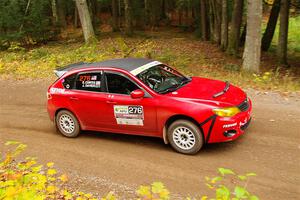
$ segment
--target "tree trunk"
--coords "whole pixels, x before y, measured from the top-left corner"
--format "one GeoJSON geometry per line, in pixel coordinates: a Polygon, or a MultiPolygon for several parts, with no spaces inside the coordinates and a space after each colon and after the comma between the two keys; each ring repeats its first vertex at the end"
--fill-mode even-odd
{"type": "Polygon", "coordinates": [[[126,0],[124,1],[125,5],[125,34],[130,36],[130,34],[131,36],[133,32],[132,25],[132,7],[131,2],[132,4],[131,0],[126,0]]]}
{"type": "Polygon", "coordinates": [[[215,24],[215,18],[213,6],[213,1],[215,0],[208,0],[208,23],[209,27],[210,35],[209,39],[213,41],[215,41],[215,32],[214,28],[215,24]]]}
{"type": "Polygon", "coordinates": [[[202,40],[207,41],[209,38],[208,30],[207,17],[207,4],[206,0],[200,0],[201,14],[201,26],[202,40]]]}
{"type": "Polygon", "coordinates": [[[228,42],[228,7],[227,0],[222,0],[222,12],[221,29],[221,46],[222,50],[226,50],[228,42]]]}
{"type": "Polygon", "coordinates": [[[118,12],[118,4],[117,0],[112,0],[112,13],[113,21],[112,28],[113,26],[113,31],[119,31],[119,24],[118,19],[119,21],[118,12]]]}
{"type": "Polygon", "coordinates": [[[122,2],[121,1],[123,0],[118,0],[118,11],[119,21],[118,19],[119,23],[119,29],[121,29],[123,20],[122,17],[122,2]]]}
{"type": "MultiPolygon", "coordinates": [[[[27,14],[29,9],[30,3],[31,5],[31,0],[28,0],[27,3],[26,9],[25,10],[24,17],[26,16],[27,16],[27,14]]],[[[19,32],[21,32],[24,26],[24,18],[23,18],[22,24],[21,25],[19,29],[19,32]]]]}
{"type": "Polygon", "coordinates": [[[227,53],[237,56],[238,54],[239,45],[240,37],[240,30],[242,21],[243,13],[243,5],[244,1],[242,0],[235,0],[234,3],[233,13],[231,23],[231,28],[229,32],[228,41],[227,53]]]}
{"type": "Polygon", "coordinates": [[[220,44],[221,38],[221,13],[220,0],[213,0],[213,4],[214,14],[215,18],[214,16],[214,26],[215,38],[215,42],[218,44],[220,44]]]}
{"type": "Polygon", "coordinates": [[[182,26],[182,17],[183,13],[182,15],[182,10],[183,9],[179,8],[178,13],[178,25],[181,26],[182,26]]]}
{"type": "Polygon", "coordinates": [[[78,10],[76,6],[74,8],[74,27],[75,29],[78,28],[78,10]]]}
{"type": "Polygon", "coordinates": [[[288,32],[289,18],[289,14],[290,0],[283,0],[281,1],[280,16],[280,25],[278,41],[277,55],[280,62],[281,63],[286,65],[287,63],[287,50],[288,32]]]}
{"type": "Polygon", "coordinates": [[[247,25],[247,30],[245,46],[243,57],[243,69],[248,71],[259,72],[260,61],[261,53],[261,32],[262,10],[262,4],[261,0],[248,0],[247,25]]]}
{"type": "Polygon", "coordinates": [[[145,14],[145,24],[146,26],[150,24],[150,5],[148,4],[150,4],[149,0],[144,0],[144,4],[145,8],[144,6],[145,14]]]}
{"type": "Polygon", "coordinates": [[[64,30],[67,26],[65,10],[66,9],[65,4],[65,0],[57,0],[58,17],[59,21],[59,24],[64,30]]]}
{"type": "Polygon", "coordinates": [[[58,20],[57,5],[56,0],[51,0],[52,15],[53,19],[53,24],[56,25],[57,25],[58,21],[58,20]]]}
{"type": "Polygon", "coordinates": [[[162,19],[166,19],[167,18],[166,11],[166,4],[165,0],[162,0],[161,3],[161,11],[160,18],[162,19]]]}
{"type": "Polygon", "coordinates": [[[96,30],[98,22],[98,16],[97,18],[98,11],[98,7],[97,3],[98,4],[97,0],[87,0],[87,4],[89,9],[90,16],[94,30],[96,30]]]}
{"type": "Polygon", "coordinates": [[[239,47],[243,47],[245,43],[247,31],[247,23],[245,23],[243,27],[243,29],[242,33],[240,37],[239,47]]]}
{"type": "Polygon", "coordinates": [[[280,4],[281,0],[275,0],[273,4],[269,18],[266,29],[263,35],[262,42],[262,49],[263,51],[267,51],[269,48],[271,44],[275,30],[279,14],[280,10],[280,4]]]}
{"type": "Polygon", "coordinates": [[[76,4],[78,11],[81,24],[85,41],[88,42],[89,42],[95,39],[95,35],[89,12],[89,11],[86,0],[76,0],[76,4]]]}

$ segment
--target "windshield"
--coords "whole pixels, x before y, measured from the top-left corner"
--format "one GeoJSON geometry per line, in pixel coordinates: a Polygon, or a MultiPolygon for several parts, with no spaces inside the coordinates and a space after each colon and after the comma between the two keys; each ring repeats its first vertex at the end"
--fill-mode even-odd
{"type": "Polygon", "coordinates": [[[190,78],[186,77],[175,70],[165,65],[161,64],[150,68],[144,71],[137,75],[137,78],[147,85],[152,89],[157,92],[162,94],[164,93],[171,92],[176,90],[187,83],[190,82],[190,78]]]}

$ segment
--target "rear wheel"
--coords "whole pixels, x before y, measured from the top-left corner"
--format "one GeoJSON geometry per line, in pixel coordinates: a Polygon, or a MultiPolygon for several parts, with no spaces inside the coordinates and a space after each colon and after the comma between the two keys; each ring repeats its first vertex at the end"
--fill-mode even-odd
{"type": "Polygon", "coordinates": [[[177,120],[170,125],[168,129],[168,139],[173,149],[180,153],[187,154],[194,154],[198,152],[201,148],[203,145],[203,137],[201,132],[197,126],[192,122],[187,120],[177,120]]]}
{"type": "Polygon", "coordinates": [[[56,116],[56,126],[59,132],[63,135],[67,137],[76,137],[79,135],[80,131],[80,126],[78,121],[76,117],[70,112],[66,110],[62,110],[61,112],[60,110],[56,116]]]}

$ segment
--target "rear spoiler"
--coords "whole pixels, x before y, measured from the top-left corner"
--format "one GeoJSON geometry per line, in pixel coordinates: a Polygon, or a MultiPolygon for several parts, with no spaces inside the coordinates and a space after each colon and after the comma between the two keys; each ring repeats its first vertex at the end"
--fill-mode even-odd
{"type": "Polygon", "coordinates": [[[83,66],[84,65],[88,64],[89,63],[81,62],[77,62],[79,63],[75,63],[61,67],[58,68],[54,70],[54,72],[58,78],[59,78],[65,74],[67,72],[73,70],[71,69],[75,69],[83,66]]]}

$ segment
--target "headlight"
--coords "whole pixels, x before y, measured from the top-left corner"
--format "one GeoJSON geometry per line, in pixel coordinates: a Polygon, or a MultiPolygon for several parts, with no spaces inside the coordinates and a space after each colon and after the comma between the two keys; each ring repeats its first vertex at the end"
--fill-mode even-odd
{"type": "Polygon", "coordinates": [[[217,108],[213,109],[213,112],[217,115],[221,117],[231,117],[235,115],[240,112],[241,112],[239,108],[235,107],[229,107],[225,108],[217,108]]]}

